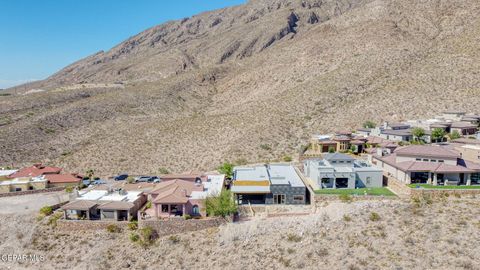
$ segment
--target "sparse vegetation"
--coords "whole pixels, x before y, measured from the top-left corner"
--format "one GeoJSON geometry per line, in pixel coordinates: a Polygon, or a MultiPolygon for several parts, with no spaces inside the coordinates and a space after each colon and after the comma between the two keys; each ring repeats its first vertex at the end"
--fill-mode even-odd
{"type": "Polygon", "coordinates": [[[317,194],[325,194],[338,195],[342,194],[355,195],[359,195],[380,196],[395,196],[395,194],[385,187],[381,187],[383,188],[368,188],[346,189],[327,189],[315,190],[316,195],[317,194]]]}
{"type": "Polygon", "coordinates": [[[290,156],[287,155],[283,157],[283,161],[288,162],[290,162],[294,159],[290,156]]]}
{"type": "Polygon", "coordinates": [[[375,212],[371,212],[369,216],[370,221],[378,221],[380,220],[380,216],[379,214],[375,212]]]}
{"type": "Polygon", "coordinates": [[[163,167],[160,167],[158,170],[159,173],[162,174],[169,174],[170,172],[167,168],[163,167]]]}
{"type": "Polygon", "coordinates": [[[227,190],[222,190],[218,197],[208,197],[205,201],[206,211],[209,216],[218,216],[225,217],[233,214],[237,212],[237,206],[233,198],[231,191],[227,190]]]}
{"type": "Polygon", "coordinates": [[[234,165],[230,163],[226,162],[217,168],[220,173],[225,174],[227,178],[232,178],[233,176],[233,171],[234,165]]]}
{"type": "Polygon", "coordinates": [[[146,227],[139,230],[140,240],[139,242],[143,247],[147,247],[153,244],[158,237],[158,235],[156,231],[151,227],[146,227]]]}
{"type": "Polygon", "coordinates": [[[121,228],[114,224],[109,224],[106,228],[107,231],[111,233],[119,233],[121,232],[121,228]]]}
{"type": "Polygon", "coordinates": [[[53,208],[50,206],[45,206],[40,209],[40,214],[44,216],[48,216],[52,214],[53,212],[53,208]]]}
{"type": "Polygon", "coordinates": [[[374,128],[376,127],[376,123],[372,121],[368,120],[364,122],[363,125],[364,128],[374,128]]]}
{"type": "Polygon", "coordinates": [[[132,221],[130,222],[129,222],[127,226],[129,230],[130,230],[134,231],[138,229],[138,222],[136,221],[132,221]]]}
{"type": "Polygon", "coordinates": [[[302,241],[302,237],[298,235],[293,233],[289,233],[286,238],[287,238],[288,241],[293,242],[298,242],[302,241]]]}

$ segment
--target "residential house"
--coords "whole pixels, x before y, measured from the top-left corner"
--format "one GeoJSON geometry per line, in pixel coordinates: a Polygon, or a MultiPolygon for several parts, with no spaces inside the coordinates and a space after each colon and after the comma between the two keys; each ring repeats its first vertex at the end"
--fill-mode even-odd
{"type": "Polygon", "coordinates": [[[46,166],[42,164],[38,163],[30,167],[23,168],[8,176],[8,178],[13,179],[24,179],[20,181],[25,181],[26,178],[38,178],[38,177],[46,179],[48,188],[57,187],[78,186],[83,178],[77,174],[61,174],[62,168],[46,166]]]}
{"type": "Polygon", "coordinates": [[[436,185],[463,185],[480,184],[480,165],[467,160],[462,159],[459,152],[451,149],[451,147],[432,145],[412,145],[396,149],[392,154],[386,155],[374,155],[372,158],[373,164],[384,171],[384,173],[406,184],[417,183],[426,183],[436,185]]]}
{"type": "Polygon", "coordinates": [[[221,174],[215,175],[211,174],[206,176],[203,181],[198,179],[194,182],[185,180],[178,179],[169,181],[163,181],[158,184],[156,188],[149,192],[151,199],[153,208],[147,212],[150,216],[154,216],[158,218],[166,218],[174,216],[181,216],[185,215],[196,216],[206,216],[205,201],[208,197],[214,197],[219,195],[223,188],[225,179],[225,175],[221,174]]]}
{"type": "Polygon", "coordinates": [[[38,177],[20,177],[8,180],[0,181],[0,194],[2,193],[17,192],[33,190],[39,190],[47,188],[47,179],[43,176],[38,177]]]}
{"type": "Polygon", "coordinates": [[[146,203],[147,199],[145,192],[139,191],[127,191],[120,189],[116,190],[91,190],[83,192],[79,192],[77,198],[62,207],[64,211],[64,218],[68,220],[96,220],[119,221],[126,221],[137,218],[137,211],[146,203]]]}
{"type": "Polygon", "coordinates": [[[354,153],[362,153],[365,147],[366,138],[363,136],[356,136],[350,132],[337,132],[332,135],[315,135],[311,137],[310,144],[310,151],[307,151],[306,156],[321,156],[322,153],[335,152],[345,152],[350,150],[354,153]]]}
{"type": "Polygon", "coordinates": [[[390,123],[386,122],[381,126],[377,127],[369,134],[372,136],[379,137],[388,140],[396,142],[404,141],[408,142],[413,139],[411,128],[409,124],[399,123],[390,123]]]}
{"type": "Polygon", "coordinates": [[[321,189],[330,188],[334,189],[339,188],[345,188],[350,189],[366,187],[383,187],[383,181],[382,170],[371,166],[368,162],[357,160],[347,155],[339,153],[331,153],[325,155],[323,159],[312,159],[304,161],[304,174],[308,177],[316,184],[316,189],[321,189]]]}
{"type": "Polygon", "coordinates": [[[1,170],[0,168],[0,181],[4,180],[8,180],[10,179],[9,176],[17,172],[17,170],[7,170],[2,168],[1,170]]]}
{"type": "Polygon", "coordinates": [[[307,201],[307,189],[298,171],[292,166],[288,164],[271,164],[267,165],[263,165],[239,167],[234,167],[234,174],[231,189],[235,196],[238,204],[305,204],[307,201]]]}

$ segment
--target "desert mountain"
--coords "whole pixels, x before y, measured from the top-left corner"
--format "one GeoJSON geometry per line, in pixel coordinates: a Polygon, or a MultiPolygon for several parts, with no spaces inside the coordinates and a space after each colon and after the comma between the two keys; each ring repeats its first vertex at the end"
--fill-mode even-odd
{"type": "Polygon", "coordinates": [[[213,168],[224,160],[234,161],[240,159],[256,162],[278,159],[285,155],[294,156],[312,133],[354,128],[367,119],[378,121],[428,117],[446,109],[477,111],[480,98],[480,2],[476,0],[436,0],[414,1],[372,0],[253,0],[244,5],[214,11],[156,26],[132,37],[106,52],[100,52],[70,65],[45,80],[9,90],[10,96],[0,96],[0,163],[19,165],[35,161],[50,162],[80,172],[92,167],[104,175],[126,171],[133,173],[157,173],[160,166],[175,171],[213,168]]]}

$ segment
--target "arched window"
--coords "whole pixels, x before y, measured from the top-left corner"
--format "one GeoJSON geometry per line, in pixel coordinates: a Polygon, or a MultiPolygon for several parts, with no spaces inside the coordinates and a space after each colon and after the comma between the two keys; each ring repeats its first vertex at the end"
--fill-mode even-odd
{"type": "Polygon", "coordinates": [[[200,213],[199,207],[198,205],[194,205],[192,209],[193,216],[194,215],[199,215],[200,213]]]}

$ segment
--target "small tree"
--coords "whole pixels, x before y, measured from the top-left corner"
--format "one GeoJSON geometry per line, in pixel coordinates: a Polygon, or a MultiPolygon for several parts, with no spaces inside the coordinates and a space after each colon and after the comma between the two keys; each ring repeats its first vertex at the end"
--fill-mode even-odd
{"type": "Polygon", "coordinates": [[[291,156],[290,156],[287,155],[283,157],[283,161],[287,162],[291,162],[293,160],[291,156]]]}
{"type": "Polygon", "coordinates": [[[414,140],[419,141],[420,141],[422,137],[426,134],[424,129],[419,127],[416,127],[412,129],[412,135],[414,136],[414,140]]]}
{"type": "Polygon", "coordinates": [[[335,153],[336,151],[335,147],[331,146],[328,148],[328,152],[331,153],[335,153]]]}
{"type": "Polygon", "coordinates": [[[368,120],[364,122],[363,125],[364,128],[375,128],[376,126],[376,124],[372,121],[368,120]]]}
{"type": "Polygon", "coordinates": [[[453,140],[461,138],[461,134],[456,130],[452,131],[449,135],[450,140],[453,140]]]}
{"type": "Polygon", "coordinates": [[[135,178],[131,176],[128,176],[126,180],[128,184],[136,183],[135,182],[135,178]]]}
{"type": "Polygon", "coordinates": [[[218,216],[225,217],[233,214],[237,212],[237,206],[233,198],[231,191],[227,190],[222,190],[218,197],[207,197],[205,203],[207,214],[210,216],[218,216]]]}
{"type": "Polygon", "coordinates": [[[233,176],[233,169],[234,165],[230,163],[226,162],[222,164],[222,165],[218,167],[218,171],[223,174],[225,174],[227,178],[232,178],[233,176]]]}
{"type": "Polygon", "coordinates": [[[93,169],[88,169],[86,172],[86,176],[91,180],[93,180],[94,176],[94,174],[95,174],[93,169]]]}
{"type": "Polygon", "coordinates": [[[432,131],[431,136],[433,141],[438,142],[439,140],[442,141],[446,134],[445,130],[441,128],[436,128],[432,131]]]}

